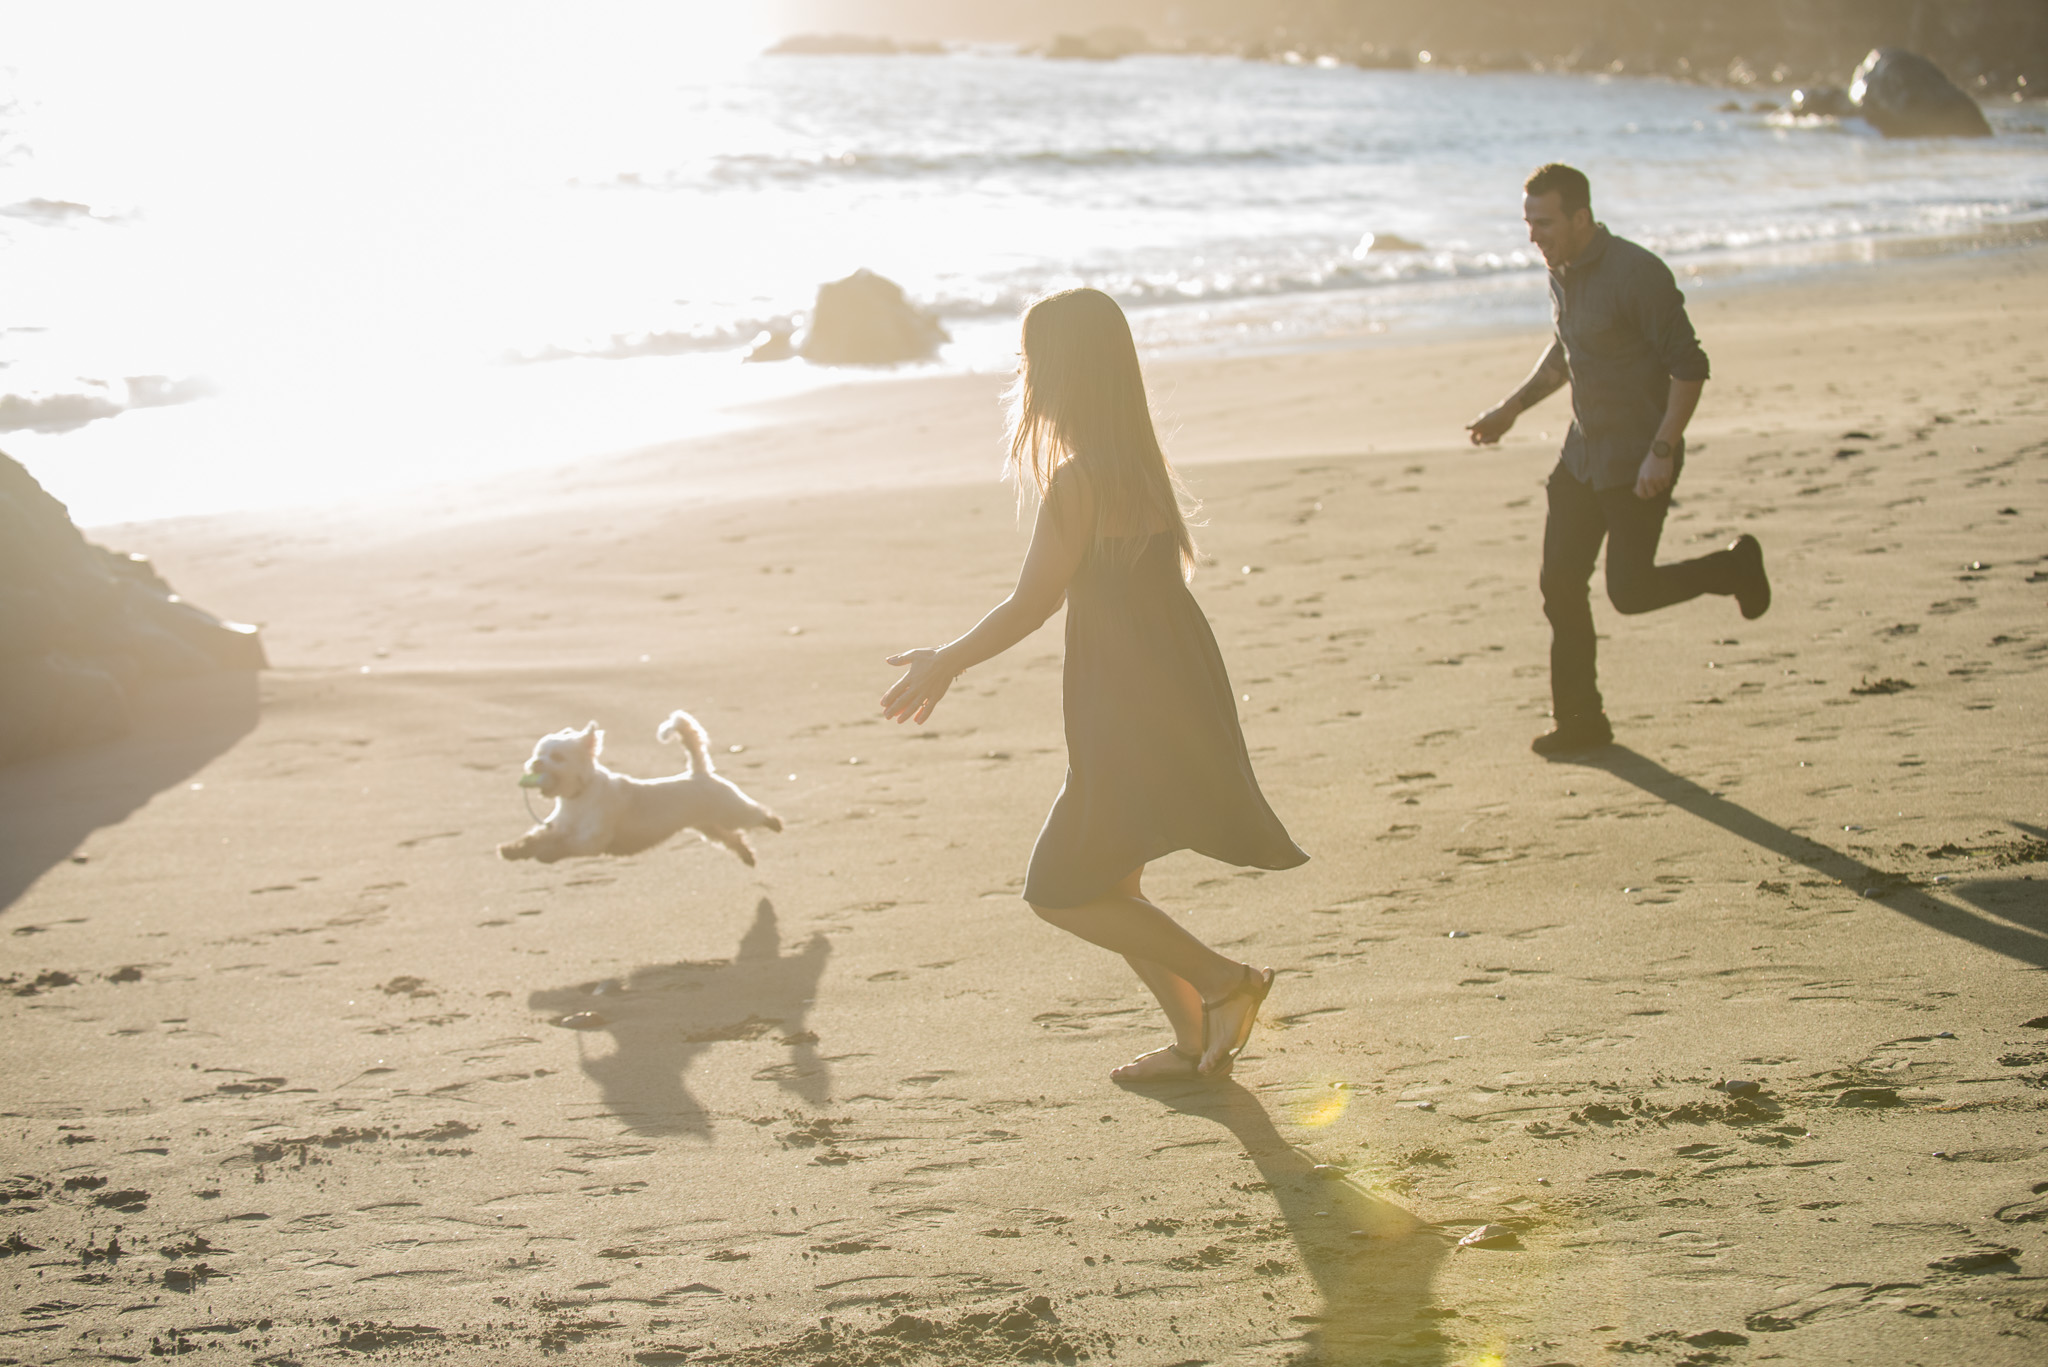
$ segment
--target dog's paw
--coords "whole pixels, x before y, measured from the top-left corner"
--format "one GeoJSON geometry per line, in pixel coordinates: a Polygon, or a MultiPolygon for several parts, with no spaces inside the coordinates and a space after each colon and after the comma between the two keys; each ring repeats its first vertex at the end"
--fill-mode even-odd
{"type": "Polygon", "coordinates": [[[755,855],[745,837],[740,831],[731,829],[718,829],[703,832],[710,838],[730,849],[743,863],[753,868],[756,864],[755,855]]]}
{"type": "Polygon", "coordinates": [[[784,828],[782,820],[772,812],[767,812],[763,823],[766,828],[774,832],[781,832],[784,828]]]}
{"type": "Polygon", "coordinates": [[[514,861],[530,857],[530,852],[522,841],[514,841],[501,844],[497,847],[497,855],[501,860],[514,861]]]}

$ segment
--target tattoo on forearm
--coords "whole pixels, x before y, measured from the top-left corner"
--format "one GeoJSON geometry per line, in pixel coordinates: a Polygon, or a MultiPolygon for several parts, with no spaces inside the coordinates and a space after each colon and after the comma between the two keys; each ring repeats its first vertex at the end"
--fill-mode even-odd
{"type": "Polygon", "coordinates": [[[1538,369],[1511,398],[1519,409],[1526,410],[1562,387],[1568,381],[1568,372],[1561,366],[1547,362],[1538,369]]]}

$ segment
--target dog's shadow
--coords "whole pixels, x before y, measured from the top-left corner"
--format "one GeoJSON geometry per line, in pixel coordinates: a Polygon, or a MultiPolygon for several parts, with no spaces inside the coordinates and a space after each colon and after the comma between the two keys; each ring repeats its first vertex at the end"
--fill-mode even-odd
{"type": "Polygon", "coordinates": [[[831,950],[827,938],[817,933],[790,954],[782,953],[773,903],[763,897],[733,959],[651,965],[636,969],[628,976],[533,992],[528,1005],[568,1029],[611,1036],[612,1050],[602,1053],[584,1042],[579,1051],[582,1070],[599,1085],[606,1110],[640,1135],[711,1135],[712,1115],[690,1095],[684,1078],[696,1056],[717,1043],[772,1038],[787,1050],[787,1059],[754,1073],[756,1080],[771,1081],[814,1106],[830,1095],[830,1072],[804,1022],[831,950]]]}

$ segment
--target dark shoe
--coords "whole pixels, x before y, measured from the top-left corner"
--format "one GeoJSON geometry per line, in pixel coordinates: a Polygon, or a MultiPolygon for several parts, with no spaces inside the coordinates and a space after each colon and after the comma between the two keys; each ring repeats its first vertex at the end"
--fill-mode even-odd
{"type": "Polygon", "coordinates": [[[1735,559],[1741,583],[1734,594],[1743,618],[1753,620],[1764,615],[1771,603],[1771,587],[1764,567],[1761,546],[1755,537],[1745,533],[1727,548],[1735,559]]]}
{"type": "Polygon", "coordinates": [[[1531,744],[1532,751],[1542,756],[1565,755],[1596,749],[1612,743],[1613,735],[1611,725],[1603,712],[1589,716],[1560,721],[1554,730],[1534,739],[1531,744]]]}

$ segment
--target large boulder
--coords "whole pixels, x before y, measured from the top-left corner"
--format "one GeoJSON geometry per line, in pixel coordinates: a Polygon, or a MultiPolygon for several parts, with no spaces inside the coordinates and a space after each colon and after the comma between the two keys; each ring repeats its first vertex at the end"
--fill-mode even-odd
{"type": "Polygon", "coordinates": [[[128,728],[130,692],[153,679],[267,667],[257,628],[224,621],[182,600],[144,558],[104,549],[87,541],[70,520],[67,510],[15,461],[0,454],[0,763],[118,736],[128,728]]]}
{"type": "Polygon", "coordinates": [[[1950,81],[1931,61],[1900,48],[1873,49],[1855,71],[1848,95],[1859,113],[1885,137],[1988,137],[1993,133],[1976,101],[1950,81]]]}
{"type": "Polygon", "coordinates": [[[888,365],[931,358],[950,337],[934,317],[910,304],[899,285],[864,268],[843,279],[820,286],[808,329],[797,352],[810,362],[837,365],[888,365]]]}

